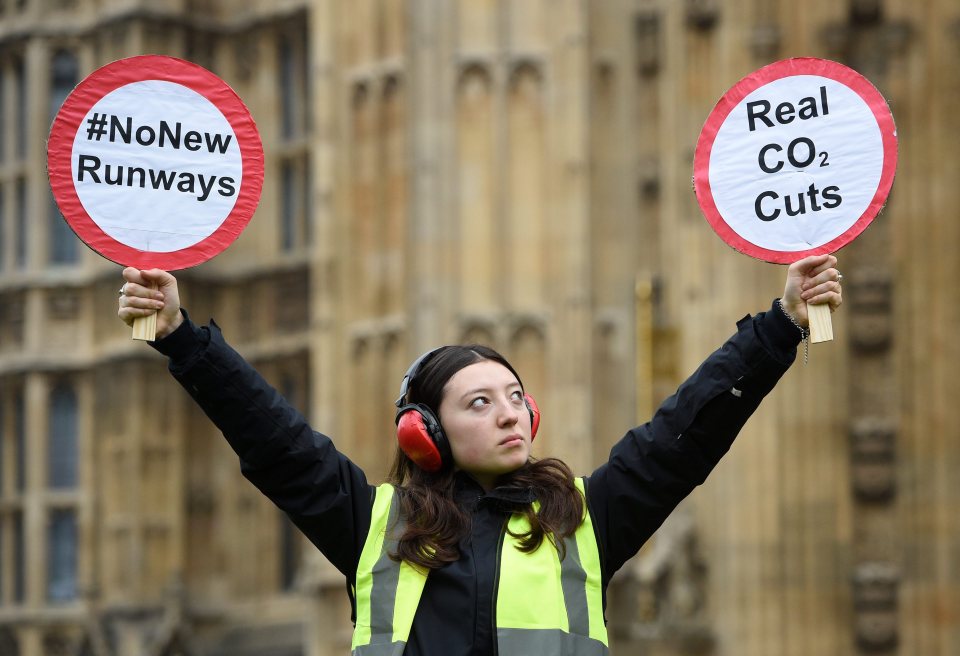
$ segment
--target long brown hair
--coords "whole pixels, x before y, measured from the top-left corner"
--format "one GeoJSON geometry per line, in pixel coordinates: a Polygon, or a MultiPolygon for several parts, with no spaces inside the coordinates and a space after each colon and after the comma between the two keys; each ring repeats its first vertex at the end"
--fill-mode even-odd
{"type": "MultiPolygon", "coordinates": [[[[439,568],[460,558],[458,543],[471,529],[471,517],[455,500],[455,467],[448,461],[439,471],[431,473],[420,468],[398,447],[388,480],[395,486],[402,516],[407,520],[393,557],[427,569],[439,568]]],[[[584,499],[574,484],[573,474],[565,463],[555,458],[535,459],[531,457],[523,466],[498,478],[497,486],[530,491],[540,504],[537,512],[530,503],[518,503],[508,509],[527,518],[530,528],[527,532],[510,535],[519,540],[519,550],[530,553],[540,547],[546,536],[564,558],[566,552],[563,539],[572,535],[584,520],[584,499]]],[[[444,347],[431,354],[421,365],[408,386],[407,402],[425,404],[441,419],[438,412],[447,381],[460,369],[483,360],[492,360],[505,366],[522,383],[515,370],[504,357],[489,347],[470,345],[444,347]]]]}

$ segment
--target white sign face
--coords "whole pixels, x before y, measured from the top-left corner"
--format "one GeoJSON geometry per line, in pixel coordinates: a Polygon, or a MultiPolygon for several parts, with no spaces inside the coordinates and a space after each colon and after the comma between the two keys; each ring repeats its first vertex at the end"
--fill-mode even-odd
{"type": "Polygon", "coordinates": [[[246,226],[258,203],[263,177],[263,155],[258,132],[245,106],[227,84],[207,70],[184,60],[152,55],[121,60],[103,67],[84,79],[67,99],[54,122],[48,147],[48,165],[51,187],[62,214],[81,239],[105,257],[125,265],[179,269],[205,261],[227,247],[246,226]]]}
{"type": "Polygon", "coordinates": [[[723,97],[710,116],[699,138],[695,160],[695,191],[707,219],[722,238],[738,250],[767,261],[789,263],[808,255],[835,251],[859,235],[882,208],[891,187],[896,165],[896,130],[887,105],[875,88],[854,70],[826,60],[796,59],[772,64],[743,79],[723,97]]]}
{"type": "Polygon", "coordinates": [[[242,162],[236,136],[221,112],[202,95],[184,86],[164,81],[152,80],[126,85],[108,94],[87,113],[75,138],[72,159],[72,171],[78,196],[92,221],[116,241],[139,250],[169,253],[195,245],[212,234],[232,211],[242,177],[242,162]],[[176,232],[170,230],[171,217],[179,218],[176,232]],[[143,97],[154,98],[152,103],[138,102],[143,97]]]}

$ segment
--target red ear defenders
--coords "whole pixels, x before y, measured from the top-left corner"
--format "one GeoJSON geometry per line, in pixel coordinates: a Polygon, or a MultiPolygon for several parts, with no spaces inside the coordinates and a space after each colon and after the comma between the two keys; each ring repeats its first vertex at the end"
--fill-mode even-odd
{"type": "MultiPolygon", "coordinates": [[[[415,378],[422,363],[439,349],[434,349],[425,353],[416,359],[405,374],[401,385],[399,398],[395,402],[397,409],[395,420],[397,427],[397,437],[400,448],[418,467],[429,472],[435,472],[452,462],[452,458],[449,443],[438,418],[432,409],[423,404],[405,402],[409,385],[415,378]]],[[[531,421],[531,441],[536,436],[540,421],[540,412],[532,396],[525,393],[524,397],[531,421]]]]}

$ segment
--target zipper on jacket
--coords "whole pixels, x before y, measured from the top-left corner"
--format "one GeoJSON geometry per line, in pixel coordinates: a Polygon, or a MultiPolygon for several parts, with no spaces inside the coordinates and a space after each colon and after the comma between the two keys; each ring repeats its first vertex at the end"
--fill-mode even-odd
{"type": "Polygon", "coordinates": [[[497,545],[495,563],[495,571],[492,598],[491,619],[492,623],[493,651],[494,656],[498,656],[498,643],[497,620],[496,614],[500,572],[501,558],[502,551],[510,515],[508,515],[502,525],[497,545]]]}

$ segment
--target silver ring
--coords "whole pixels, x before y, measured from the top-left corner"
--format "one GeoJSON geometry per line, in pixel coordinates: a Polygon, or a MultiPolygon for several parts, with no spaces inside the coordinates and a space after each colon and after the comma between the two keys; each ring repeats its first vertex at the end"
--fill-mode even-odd
{"type": "Polygon", "coordinates": [[[841,284],[844,276],[838,272],[838,275],[837,282],[841,284]]]}
{"type": "Polygon", "coordinates": [[[121,297],[125,295],[125,284],[119,289],[118,294],[118,296],[121,297]]]}

